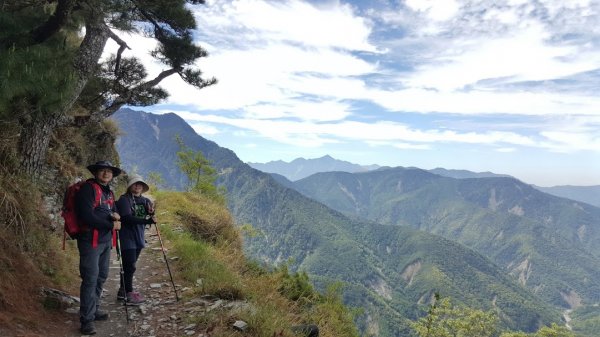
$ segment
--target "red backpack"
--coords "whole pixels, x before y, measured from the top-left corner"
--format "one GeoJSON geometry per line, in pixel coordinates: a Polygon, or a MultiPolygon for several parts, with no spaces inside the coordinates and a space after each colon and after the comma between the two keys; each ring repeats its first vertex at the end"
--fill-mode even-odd
{"type": "MultiPolygon", "coordinates": [[[[87,225],[82,222],[77,216],[75,209],[75,199],[76,195],[84,184],[89,183],[93,186],[95,193],[94,207],[98,207],[101,203],[102,191],[100,185],[96,183],[91,179],[84,181],[79,181],[67,187],[63,201],[63,206],[61,214],[64,220],[63,251],[65,248],[65,243],[67,235],[71,238],[74,238],[78,234],[89,230],[87,225]]],[[[94,243],[97,243],[97,233],[94,233],[94,243]]],[[[114,202],[114,195],[112,198],[114,202]]]]}

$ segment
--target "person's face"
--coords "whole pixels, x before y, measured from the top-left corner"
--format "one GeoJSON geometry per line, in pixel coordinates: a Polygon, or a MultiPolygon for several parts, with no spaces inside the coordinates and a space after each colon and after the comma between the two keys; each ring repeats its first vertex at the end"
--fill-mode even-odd
{"type": "Polygon", "coordinates": [[[136,182],[130,188],[131,192],[135,195],[141,195],[143,191],[144,186],[142,183],[136,182]]]}
{"type": "Polygon", "coordinates": [[[111,169],[107,168],[103,168],[96,171],[96,175],[95,176],[96,178],[101,184],[106,185],[112,180],[113,176],[113,172],[111,169]]]}

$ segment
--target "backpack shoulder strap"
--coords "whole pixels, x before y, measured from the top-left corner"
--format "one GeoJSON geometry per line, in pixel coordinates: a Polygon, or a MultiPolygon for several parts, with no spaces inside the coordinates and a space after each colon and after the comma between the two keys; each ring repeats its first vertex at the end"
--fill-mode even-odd
{"type": "MultiPolygon", "coordinates": [[[[86,181],[91,184],[94,190],[95,199],[94,203],[94,207],[98,207],[101,203],[102,195],[103,193],[101,187],[97,182],[92,179],[90,179],[86,181]]],[[[95,248],[97,247],[98,243],[99,234],[97,229],[93,229],[92,232],[92,247],[95,248]]],[[[112,192],[111,190],[111,194],[112,196],[112,192]]],[[[113,241],[114,243],[114,239],[113,237],[113,241]]]]}
{"type": "MultiPolygon", "coordinates": [[[[92,179],[87,180],[87,182],[93,187],[94,191],[95,199],[94,203],[94,207],[98,207],[100,205],[102,197],[102,190],[100,185],[92,179]]],[[[112,195],[112,190],[111,193],[112,195]]]]}

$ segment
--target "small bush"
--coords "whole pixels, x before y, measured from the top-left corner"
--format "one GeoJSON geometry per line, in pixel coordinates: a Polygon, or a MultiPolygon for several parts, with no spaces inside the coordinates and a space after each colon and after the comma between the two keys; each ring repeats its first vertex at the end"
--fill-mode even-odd
{"type": "Polygon", "coordinates": [[[280,284],[277,290],[285,297],[290,300],[306,305],[311,304],[321,299],[321,297],[314,289],[306,272],[301,272],[290,274],[285,266],[279,269],[278,274],[280,278],[280,284]]]}
{"type": "Polygon", "coordinates": [[[196,238],[212,244],[218,244],[240,250],[242,245],[242,241],[239,231],[235,226],[231,215],[226,208],[208,197],[192,193],[188,193],[164,191],[160,191],[155,193],[157,200],[156,207],[159,217],[159,221],[167,221],[181,223],[196,238]]]}

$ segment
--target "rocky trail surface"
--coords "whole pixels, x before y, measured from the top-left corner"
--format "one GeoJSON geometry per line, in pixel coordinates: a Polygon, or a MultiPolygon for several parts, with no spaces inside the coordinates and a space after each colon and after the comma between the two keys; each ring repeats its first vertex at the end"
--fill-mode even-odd
{"type": "MultiPolygon", "coordinates": [[[[107,311],[110,315],[108,320],[95,322],[98,337],[168,337],[183,336],[210,337],[210,329],[200,328],[197,324],[191,323],[189,317],[202,315],[202,313],[218,308],[227,310],[235,307],[235,304],[207,295],[199,297],[185,296],[192,293],[193,289],[179,285],[175,279],[179,301],[176,298],[162,252],[159,241],[154,228],[146,233],[147,246],[142,252],[138,261],[134,282],[134,288],[146,297],[146,303],[139,306],[126,306],[129,317],[128,322],[124,305],[116,299],[119,282],[120,266],[114,248],[112,254],[109,278],[106,282],[102,302],[101,309],[107,311]]],[[[82,336],[79,330],[78,305],[67,309],[64,315],[64,324],[57,324],[52,331],[47,331],[43,336],[77,337],[82,336]]],[[[176,256],[170,256],[167,251],[167,255],[172,270],[176,256]]]]}

